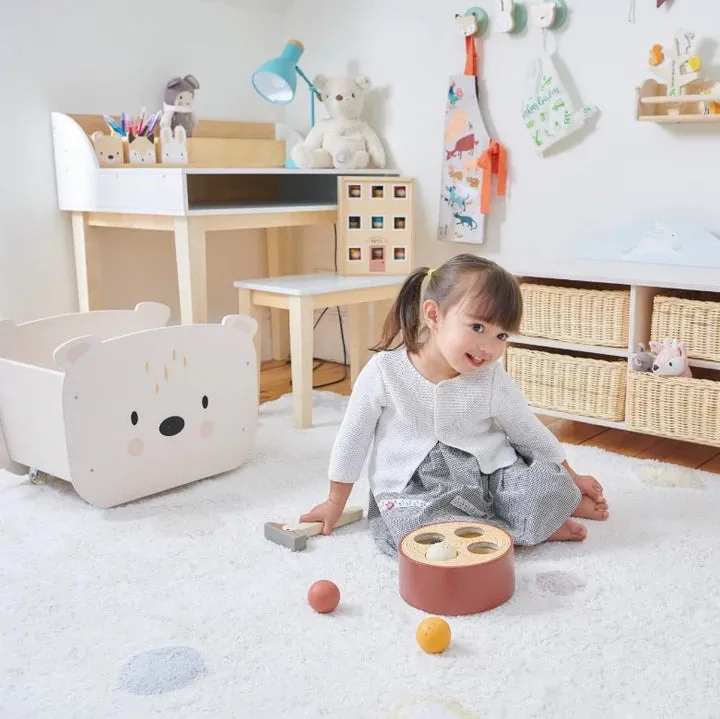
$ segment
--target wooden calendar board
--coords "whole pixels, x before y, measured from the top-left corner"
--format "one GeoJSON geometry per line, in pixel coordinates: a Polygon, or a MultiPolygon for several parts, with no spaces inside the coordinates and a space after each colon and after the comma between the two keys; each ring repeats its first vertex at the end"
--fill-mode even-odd
{"type": "Polygon", "coordinates": [[[344,275],[366,275],[377,274],[400,275],[409,273],[414,268],[414,219],[413,215],[414,189],[412,179],[400,177],[374,176],[370,177],[343,177],[338,180],[338,242],[337,257],[338,273],[344,275]]]}

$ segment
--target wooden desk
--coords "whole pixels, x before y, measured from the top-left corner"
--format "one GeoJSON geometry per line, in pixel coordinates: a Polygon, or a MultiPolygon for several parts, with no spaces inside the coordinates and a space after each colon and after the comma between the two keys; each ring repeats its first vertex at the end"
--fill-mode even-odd
{"type": "MultiPolygon", "coordinates": [[[[375,175],[395,177],[400,173],[391,169],[344,172],[336,170],[304,170],[281,168],[237,168],[151,165],[106,167],[100,166],[86,131],[73,116],[52,112],[52,120],[59,209],[71,212],[79,309],[85,311],[95,308],[93,300],[101,283],[96,228],[105,227],[173,232],[181,318],[183,324],[207,322],[207,294],[206,237],[208,232],[226,230],[266,229],[268,274],[274,276],[292,273],[287,258],[288,228],[331,224],[336,222],[338,205],[338,177],[375,175]]],[[[287,332],[281,330],[282,312],[272,309],[273,358],[286,358],[287,332]]]]}

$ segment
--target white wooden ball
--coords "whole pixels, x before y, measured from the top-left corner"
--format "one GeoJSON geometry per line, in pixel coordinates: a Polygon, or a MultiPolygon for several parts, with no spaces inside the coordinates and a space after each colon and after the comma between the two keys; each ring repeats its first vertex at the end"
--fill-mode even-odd
{"type": "Polygon", "coordinates": [[[444,541],[439,543],[430,545],[426,553],[426,559],[429,561],[447,561],[453,559],[457,556],[457,551],[444,541]]]}

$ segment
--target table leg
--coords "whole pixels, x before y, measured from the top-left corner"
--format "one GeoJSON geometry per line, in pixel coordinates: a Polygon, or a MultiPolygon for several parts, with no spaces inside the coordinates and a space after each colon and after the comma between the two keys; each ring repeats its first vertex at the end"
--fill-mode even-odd
{"type": "MultiPolygon", "coordinates": [[[[292,244],[290,240],[290,228],[282,227],[266,228],[266,236],[268,271],[268,275],[272,277],[292,274],[292,244]]],[[[289,348],[289,323],[288,313],[283,310],[271,308],[270,312],[271,320],[272,359],[277,360],[286,360],[290,357],[289,348]]]]}
{"type": "Polygon", "coordinates": [[[253,340],[256,356],[258,379],[258,396],[260,396],[260,377],[262,358],[262,308],[258,307],[253,303],[252,296],[252,290],[242,288],[238,288],[238,308],[239,314],[249,315],[255,319],[258,324],[258,328],[253,340]]]}
{"type": "Polygon", "coordinates": [[[289,313],[291,368],[294,417],[295,428],[306,428],[312,426],[313,360],[313,302],[311,297],[300,297],[294,296],[289,298],[289,313]]]}
{"type": "Polygon", "coordinates": [[[181,320],[182,324],[204,323],[208,321],[207,298],[207,273],[206,234],[202,217],[179,217],[174,219],[174,236],[181,320]]]}
{"type": "Polygon", "coordinates": [[[87,223],[87,216],[81,212],[73,212],[71,216],[71,222],[73,237],[76,280],[79,311],[86,312],[100,307],[101,271],[101,256],[97,237],[93,237],[94,231],[87,223]]]}
{"type": "Polygon", "coordinates": [[[359,373],[369,359],[368,338],[368,325],[369,303],[360,303],[348,305],[349,325],[350,363],[350,373],[351,385],[354,385],[359,373]]]}

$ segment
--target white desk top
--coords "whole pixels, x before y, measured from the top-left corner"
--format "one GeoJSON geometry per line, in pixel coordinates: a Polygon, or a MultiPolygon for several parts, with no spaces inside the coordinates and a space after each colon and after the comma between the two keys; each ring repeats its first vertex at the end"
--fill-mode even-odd
{"type": "Polygon", "coordinates": [[[328,169],[288,168],[282,167],[260,168],[214,168],[188,166],[181,168],[187,174],[242,174],[265,175],[313,175],[356,176],[400,176],[399,170],[394,168],[381,168],[351,169],[341,170],[332,168],[328,169]]]}
{"type": "Polygon", "coordinates": [[[319,175],[344,176],[348,177],[359,176],[380,176],[399,177],[401,173],[397,168],[374,168],[341,170],[332,168],[328,169],[291,168],[279,167],[209,167],[186,165],[168,165],[158,164],[141,166],[128,164],[113,166],[102,166],[95,169],[101,174],[110,174],[140,170],[144,174],[174,174],[183,175],[202,174],[223,175],[227,174],[238,175],[319,175]]]}
{"type": "Polygon", "coordinates": [[[221,215],[251,215],[275,213],[305,213],[331,211],[336,211],[339,205],[332,203],[322,203],[299,202],[295,204],[280,204],[271,202],[249,204],[230,203],[212,203],[200,204],[190,208],[187,213],[190,216],[221,215]]]}
{"type": "Polygon", "coordinates": [[[406,279],[405,275],[342,276],[332,272],[322,272],[300,275],[291,275],[267,278],[248,279],[234,282],[236,288],[247,289],[294,296],[305,296],[396,285],[400,286],[406,279]]]}

